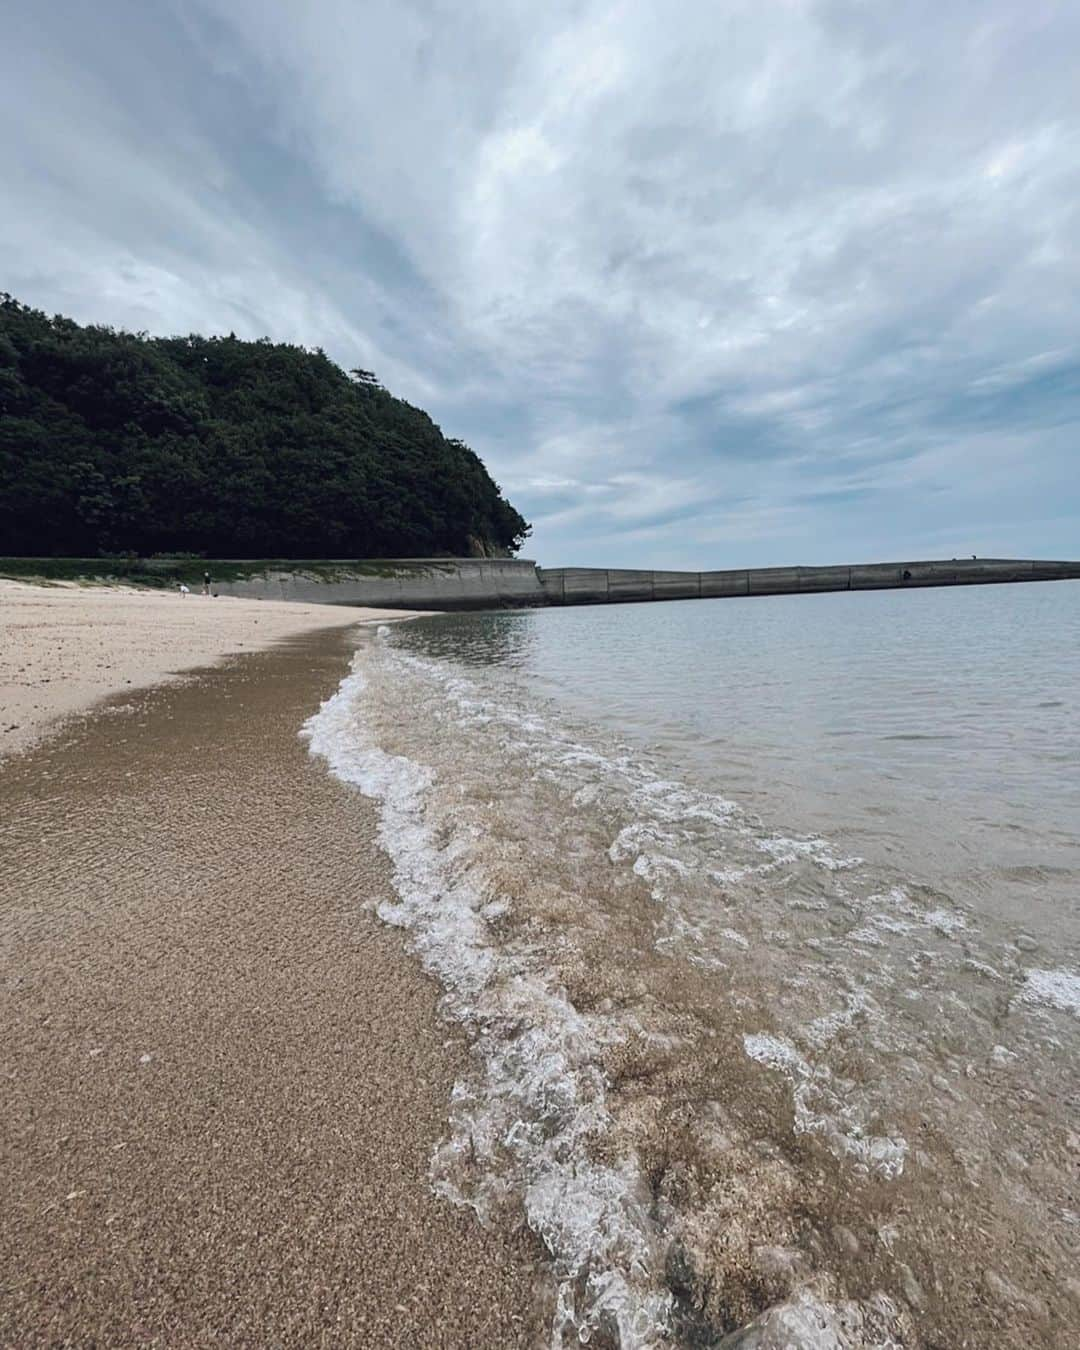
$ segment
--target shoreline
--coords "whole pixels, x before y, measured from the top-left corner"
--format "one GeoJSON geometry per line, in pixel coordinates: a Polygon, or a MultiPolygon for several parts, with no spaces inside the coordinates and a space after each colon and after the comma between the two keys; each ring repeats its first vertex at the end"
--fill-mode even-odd
{"type": "MultiPolygon", "coordinates": [[[[394,861],[399,903],[387,915],[412,930],[417,951],[444,984],[454,1016],[477,1029],[474,1070],[458,1095],[454,1145],[440,1156],[446,1188],[484,1209],[514,1199],[551,1248],[563,1332],[633,1326],[680,1344],[989,1344],[1030,1349],[1076,1329],[1075,1226],[1061,1202],[1076,1174],[1077,1140],[1065,1104],[1076,1086],[1075,963],[1017,926],[1027,919],[981,915],[895,861],[864,860],[824,823],[820,833],[748,805],[683,754],[687,733],[730,710],[725,667],[692,621],[674,642],[672,629],[611,625],[598,643],[591,622],[546,623],[509,616],[459,634],[420,624],[371,643],[353,678],[313,721],[311,746],[338,775],[382,800],[381,837],[394,861]],[[716,702],[695,725],[685,699],[719,671],[716,702]],[[683,685],[673,669],[701,644],[702,658],[683,685]],[[634,669],[647,650],[655,654],[646,680],[634,669]]],[[[764,691],[752,706],[771,714],[779,695],[813,668],[827,699],[836,688],[825,661],[794,660],[778,687],[765,677],[782,668],[775,645],[763,640],[757,667],[764,691]]],[[[892,651],[885,645],[868,664],[850,716],[881,691],[892,651]]],[[[923,730],[906,699],[896,699],[897,730],[923,730]]],[[[804,655],[798,630],[779,623],[773,641],[804,655]]],[[[792,762],[782,733],[770,762],[792,762]]],[[[732,764],[753,748],[732,736],[732,764]]],[[[917,691],[922,674],[915,665],[903,686],[917,691]]],[[[974,704],[982,686],[958,684],[974,704]]]]}
{"type": "Polygon", "coordinates": [[[114,587],[24,583],[0,578],[0,757],[26,751],[58,728],[65,718],[87,711],[102,700],[174,680],[232,655],[269,647],[286,637],[361,623],[401,621],[425,613],[354,606],[334,606],[222,596],[212,597],[114,587]]]}
{"type": "Polygon", "coordinates": [[[73,718],[34,749],[5,760],[1,779],[0,978],[8,1100],[0,1141],[7,1199],[0,1225],[0,1341],[12,1344],[296,1344],[529,1346],[545,1331],[543,1266],[536,1241],[527,1232],[489,1229],[430,1192],[431,1151],[445,1132],[452,1083],[469,1065],[464,1037],[438,1014],[439,989],[368,906],[391,893],[389,863],[376,842],[376,810],[312,760],[297,732],[345,672],[348,644],[343,632],[310,632],[73,718]]]}

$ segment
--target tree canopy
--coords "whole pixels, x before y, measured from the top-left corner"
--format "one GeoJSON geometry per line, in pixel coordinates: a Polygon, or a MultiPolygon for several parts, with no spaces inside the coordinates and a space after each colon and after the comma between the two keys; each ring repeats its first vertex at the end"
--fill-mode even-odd
{"type": "Polygon", "coordinates": [[[388,393],[368,370],[343,371],[320,350],[232,336],[154,338],[46,315],[0,294],[0,554],[44,556],[193,553],[213,557],[378,558],[512,553],[520,547],[530,527],[502,495],[478,457],[462,442],[446,438],[427,414],[388,393]]]}

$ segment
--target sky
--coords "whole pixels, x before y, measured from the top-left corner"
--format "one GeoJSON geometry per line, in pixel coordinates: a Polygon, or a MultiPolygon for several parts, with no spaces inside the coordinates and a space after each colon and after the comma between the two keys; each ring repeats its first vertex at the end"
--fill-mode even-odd
{"type": "Polygon", "coordinates": [[[1040,0],[428,0],[0,0],[0,288],[45,311],[151,333],[226,332],[319,346],[344,367],[362,366],[474,448],[534,530],[522,553],[544,564],[700,568],[958,556],[1080,557],[1080,3],[1040,0]]]}

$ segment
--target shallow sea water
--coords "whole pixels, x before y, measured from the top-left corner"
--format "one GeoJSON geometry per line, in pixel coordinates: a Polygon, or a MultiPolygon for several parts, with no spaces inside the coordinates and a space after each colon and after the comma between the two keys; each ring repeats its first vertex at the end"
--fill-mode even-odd
{"type": "Polygon", "coordinates": [[[1080,1343],[1080,1064],[1080,584],[748,599],[451,616],[392,626],[363,637],[350,676],[304,730],[332,771],[381,802],[383,842],[394,862],[397,902],[381,907],[444,985],[446,1012],[469,1029],[475,1070],[455,1087],[449,1132],[432,1161],[432,1185],[488,1222],[527,1222],[548,1246],[558,1295],[551,1344],[783,1346],[1062,1346],[1080,1343]]]}

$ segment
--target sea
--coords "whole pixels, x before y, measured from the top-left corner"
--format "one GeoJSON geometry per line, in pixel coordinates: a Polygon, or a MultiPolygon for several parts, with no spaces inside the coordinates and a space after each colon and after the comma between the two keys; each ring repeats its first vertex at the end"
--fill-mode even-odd
{"type": "Polygon", "coordinates": [[[551,1346],[720,1346],[744,1349],[1080,1345],[1080,582],[726,599],[437,616],[360,630],[350,673],[303,730],[330,771],[376,801],[396,892],[378,908],[442,985],[444,1014],[465,1029],[473,1054],[447,1105],[448,1127],[431,1160],[432,1187],[488,1224],[527,1224],[548,1253],[551,1346]]]}

